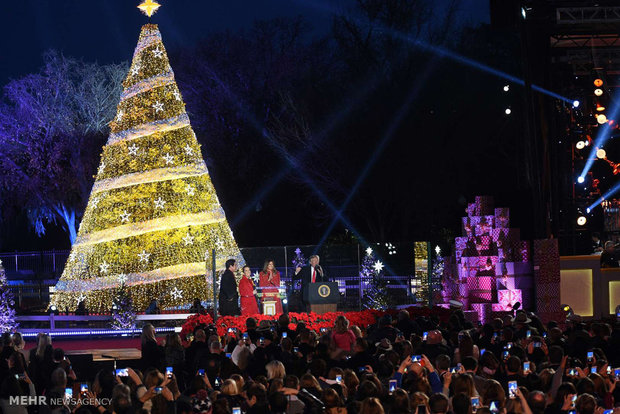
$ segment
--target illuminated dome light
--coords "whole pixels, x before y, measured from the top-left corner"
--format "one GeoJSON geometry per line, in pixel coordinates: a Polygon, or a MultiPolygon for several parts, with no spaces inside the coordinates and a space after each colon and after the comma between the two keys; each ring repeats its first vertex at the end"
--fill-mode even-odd
{"type": "Polygon", "coordinates": [[[599,88],[598,88],[594,90],[594,94],[597,96],[601,96],[603,94],[603,90],[599,88]]]}
{"type": "Polygon", "coordinates": [[[576,148],[580,150],[584,148],[586,146],[586,142],[584,141],[578,141],[576,144],[576,148]]]}
{"type": "Polygon", "coordinates": [[[594,84],[596,87],[600,87],[604,84],[603,83],[602,79],[598,78],[594,80],[594,84]]]}
{"type": "Polygon", "coordinates": [[[585,180],[586,179],[582,176],[579,176],[577,180],[578,183],[583,183],[585,180]]]}
{"type": "Polygon", "coordinates": [[[505,114],[508,115],[510,115],[512,111],[511,110],[510,108],[506,108],[505,110],[505,114]]]}
{"type": "Polygon", "coordinates": [[[580,226],[584,226],[586,224],[587,220],[585,216],[579,216],[577,219],[577,224],[580,226]]]}
{"type": "Polygon", "coordinates": [[[600,148],[596,151],[596,156],[600,159],[605,159],[606,157],[606,151],[604,149],[600,148]]]}
{"type": "Polygon", "coordinates": [[[503,88],[504,91],[507,92],[509,91],[510,87],[509,85],[505,85],[503,88]]]}
{"type": "Polygon", "coordinates": [[[596,109],[596,111],[600,112],[605,110],[606,108],[603,106],[599,104],[597,104],[596,109]]]}
{"type": "Polygon", "coordinates": [[[599,124],[603,124],[607,122],[607,118],[605,114],[598,114],[596,117],[597,121],[599,124]]]}
{"type": "Polygon", "coordinates": [[[576,100],[574,100],[573,103],[573,107],[575,108],[579,107],[580,103],[580,101],[576,100]]]}

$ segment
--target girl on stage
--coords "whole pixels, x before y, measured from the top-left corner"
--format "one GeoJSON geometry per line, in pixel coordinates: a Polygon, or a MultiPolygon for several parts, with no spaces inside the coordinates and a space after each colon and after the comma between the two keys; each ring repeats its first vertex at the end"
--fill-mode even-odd
{"type": "Polygon", "coordinates": [[[251,275],[251,268],[247,265],[243,267],[243,275],[239,282],[238,288],[241,298],[240,300],[241,304],[241,315],[251,315],[259,313],[256,297],[256,291],[253,282],[250,277],[251,275]]]}
{"type": "Polygon", "coordinates": [[[263,303],[266,301],[276,301],[276,314],[280,314],[283,313],[282,305],[279,294],[280,282],[280,274],[275,267],[274,260],[266,260],[263,269],[259,275],[259,285],[261,289],[263,303]]]}

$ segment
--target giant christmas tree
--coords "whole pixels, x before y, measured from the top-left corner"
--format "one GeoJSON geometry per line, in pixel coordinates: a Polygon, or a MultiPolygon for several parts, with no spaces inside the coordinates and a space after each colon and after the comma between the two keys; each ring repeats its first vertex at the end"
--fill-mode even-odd
{"type": "Polygon", "coordinates": [[[60,309],[74,310],[80,300],[86,300],[86,307],[92,311],[110,311],[117,288],[124,284],[137,310],[143,310],[152,299],[158,299],[162,308],[182,306],[192,302],[194,298],[212,298],[212,286],[205,274],[211,263],[210,257],[205,263],[205,254],[215,247],[217,254],[216,266],[221,270],[226,259],[235,258],[243,264],[243,260],[213,186],[167,57],[158,27],[152,24],[143,26],[114,120],[110,123],[111,133],[102,153],[100,164],[78,235],[61,278],[57,284],[50,305],[54,304],[60,309]]]}

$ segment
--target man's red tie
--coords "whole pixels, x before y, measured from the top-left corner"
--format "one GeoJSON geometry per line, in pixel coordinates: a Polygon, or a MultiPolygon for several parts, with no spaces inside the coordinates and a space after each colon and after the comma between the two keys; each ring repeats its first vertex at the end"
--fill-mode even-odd
{"type": "Polygon", "coordinates": [[[315,283],[316,279],[316,270],[317,269],[313,268],[312,279],[312,283],[315,283]]]}

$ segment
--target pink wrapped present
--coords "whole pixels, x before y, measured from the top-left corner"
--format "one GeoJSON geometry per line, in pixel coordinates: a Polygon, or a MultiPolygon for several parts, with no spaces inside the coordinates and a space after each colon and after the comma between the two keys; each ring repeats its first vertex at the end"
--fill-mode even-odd
{"type": "Polygon", "coordinates": [[[519,289],[509,289],[505,290],[498,290],[498,305],[502,308],[497,311],[504,310],[511,310],[513,305],[517,302],[523,303],[522,296],[522,291],[519,289]]]}

